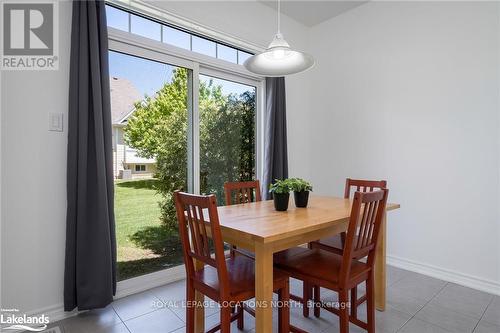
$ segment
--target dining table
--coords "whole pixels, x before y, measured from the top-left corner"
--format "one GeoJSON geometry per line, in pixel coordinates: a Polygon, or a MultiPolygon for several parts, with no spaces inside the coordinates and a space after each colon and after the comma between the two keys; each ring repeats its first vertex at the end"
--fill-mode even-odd
{"type": "MultiPolygon", "coordinates": [[[[286,249],[301,245],[347,231],[348,224],[351,211],[352,199],[328,196],[310,195],[308,204],[306,208],[297,208],[290,199],[288,211],[276,211],[272,200],[254,202],[218,207],[219,221],[224,242],[251,251],[255,254],[255,333],[267,333],[272,332],[273,264],[273,254],[286,249]]],[[[386,230],[387,212],[401,207],[397,203],[387,203],[376,249],[375,270],[375,303],[377,310],[384,311],[386,304],[386,230]]],[[[196,333],[204,332],[204,306],[200,306],[195,308],[195,329],[196,333]]],[[[197,292],[196,300],[203,304],[204,296],[197,292]]],[[[195,269],[202,269],[204,264],[198,263],[195,269]]]]}

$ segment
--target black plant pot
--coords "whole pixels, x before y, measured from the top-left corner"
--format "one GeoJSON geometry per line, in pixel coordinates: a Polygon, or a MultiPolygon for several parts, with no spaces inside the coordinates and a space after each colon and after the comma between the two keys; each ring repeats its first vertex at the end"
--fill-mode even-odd
{"type": "Polygon", "coordinates": [[[303,208],[307,207],[309,195],[309,191],[303,191],[299,192],[294,192],[294,198],[296,207],[303,208]]]}
{"type": "Polygon", "coordinates": [[[288,209],[289,199],[289,193],[273,193],[274,205],[275,209],[278,211],[285,211],[288,209]]]}

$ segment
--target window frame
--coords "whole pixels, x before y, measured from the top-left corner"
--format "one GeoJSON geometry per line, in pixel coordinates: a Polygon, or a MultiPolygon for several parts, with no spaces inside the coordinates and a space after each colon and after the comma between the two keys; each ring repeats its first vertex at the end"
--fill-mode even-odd
{"type": "MultiPolygon", "coordinates": [[[[154,23],[158,24],[160,28],[160,42],[167,44],[174,45],[164,40],[164,28],[172,29],[189,35],[190,47],[188,51],[197,53],[197,51],[193,51],[193,38],[197,38],[203,41],[213,43],[215,48],[215,55],[208,55],[219,59],[218,54],[219,46],[226,47],[232,49],[236,52],[236,61],[222,60],[239,65],[243,65],[239,58],[241,53],[252,55],[264,50],[262,47],[251,44],[229,35],[205,28],[198,24],[194,24],[185,19],[181,19],[169,13],[146,4],[139,4],[136,2],[129,2],[125,4],[123,0],[105,0],[106,6],[120,12],[128,15],[128,21],[127,30],[123,29],[117,29],[132,34],[148,38],[149,37],[132,31],[132,22],[134,17],[154,23]]],[[[155,40],[154,38],[149,38],[155,40]]]]}
{"type": "MultiPolygon", "coordinates": [[[[108,27],[108,50],[113,51],[189,69],[188,83],[192,88],[188,97],[188,106],[191,110],[188,117],[188,192],[200,194],[200,142],[199,127],[200,123],[199,102],[199,74],[207,75],[256,87],[255,152],[255,179],[263,179],[264,161],[265,95],[265,78],[247,71],[243,66],[187,50],[168,44],[116,29],[108,27]]],[[[184,265],[180,265],[118,282],[117,298],[123,297],[135,292],[139,292],[181,279],[185,276],[184,265]]]]}
{"type": "Polygon", "coordinates": [[[264,153],[263,145],[264,141],[265,97],[265,78],[247,71],[243,66],[201,54],[158,41],[116,29],[108,27],[108,50],[114,51],[175,66],[189,69],[192,89],[188,102],[192,110],[188,119],[188,192],[200,194],[200,154],[199,121],[199,75],[203,74],[256,87],[256,117],[255,122],[256,148],[255,174],[256,179],[262,179],[263,175],[264,153]]]}
{"type": "Polygon", "coordinates": [[[135,166],[135,172],[146,172],[146,165],[144,164],[137,164],[133,165],[135,166]]]}

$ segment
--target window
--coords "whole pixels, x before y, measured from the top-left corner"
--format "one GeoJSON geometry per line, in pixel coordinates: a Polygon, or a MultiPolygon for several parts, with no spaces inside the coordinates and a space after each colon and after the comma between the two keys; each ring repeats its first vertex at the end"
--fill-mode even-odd
{"type": "Polygon", "coordinates": [[[252,54],[224,44],[216,42],[210,39],[190,33],[178,28],[159,23],[152,19],[146,18],[142,16],[133,14],[121,9],[106,4],[106,12],[109,27],[133,33],[134,34],[181,48],[202,54],[240,65],[252,54]]]}
{"type": "Polygon", "coordinates": [[[262,82],[242,75],[237,66],[226,67],[224,63],[212,62],[202,63],[206,57],[190,57],[186,59],[168,53],[172,50],[161,43],[166,43],[238,64],[241,56],[249,53],[237,49],[152,20],[150,22],[141,16],[127,13],[130,23],[124,30],[143,36],[152,35],[150,45],[146,38],[136,45],[128,38],[121,39],[120,34],[111,35],[109,46],[110,85],[113,128],[123,138],[113,153],[113,165],[115,176],[115,205],[118,271],[118,281],[177,266],[183,263],[181,244],[179,239],[172,193],[179,188],[192,193],[216,193],[219,205],[224,205],[223,184],[227,181],[242,181],[259,178],[261,172],[258,166],[259,154],[258,136],[259,102],[262,82]]]}
{"type": "Polygon", "coordinates": [[[183,261],[180,247],[173,246],[180,241],[172,228],[175,221],[159,204],[165,202],[165,194],[173,189],[186,188],[188,180],[187,149],[187,117],[189,105],[187,101],[188,78],[191,70],[182,67],[110,50],[109,55],[112,120],[114,128],[123,132],[125,139],[122,146],[113,153],[113,161],[115,181],[115,215],[117,250],[117,271],[118,281],[179,265],[183,261]],[[149,116],[154,109],[160,108],[170,114],[149,116]],[[161,164],[164,169],[158,167],[158,158],[169,161],[161,164]],[[166,126],[153,130],[158,123],[166,126]],[[160,186],[162,181],[168,182],[167,186],[160,186]],[[163,154],[155,153],[162,148],[163,154]],[[159,134],[163,138],[157,141],[159,134]],[[121,121],[124,117],[126,126],[121,121]],[[163,189],[162,193],[156,189],[163,189]],[[127,172],[121,170],[132,170],[127,172]]]}
{"type": "Polygon", "coordinates": [[[200,103],[199,107],[200,117],[200,193],[215,193],[218,200],[218,205],[224,205],[224,195],[223,184],[228,181],[246,181],[256,179],[255,165],[256,95],[256,88],[252,86],[218,78],[206,75],[200,75],[200,103]],[[219,96],[223,96],[222,100],[219,96]]]}
{"type": "Polygon", "coordinates": [[[106,6],[107,25],[110,27],[125,31],[129,31],[129,14],[126,12],[118,9],[111,6],[106,6]]]}
{"type": "Polygon", "coordinates": [[[166,26],[163,26],[163,42],[169,44],[182,48],[189,50],[191,49],[191,35],[183,31],[166,26]]]}
{"type": "Polygon", "coordinates": [[[220,59],[228,61],[233,63],[237,63],[237,50],[233,48],[221,44],[217,44],[217,57],[220,59]]]}
{"type": "Polygon", "coordinates": [[[252,54],[238,50],[238,64],[243,64],[245,60],[252,56],[252,54]]]}
{"type": "Polygon", "coordinates": [[[146,165],[135,165],[135,171],[138,172],[142,172],[146,171],[146,165]]]}
{"type": "Polygon", "coordinates": [[[159,41],[161,41],[161,25],[158,23],[144,18],[136,15],[131,15],[130,25],[130,29],[131,33],[159,41]]]}
{"type": "Polygon", "coordinates": [[[216,57],[216,43],[212,41],[195,36],[192,36],[192,51],[210,56],[212,57],[216,57]]]}

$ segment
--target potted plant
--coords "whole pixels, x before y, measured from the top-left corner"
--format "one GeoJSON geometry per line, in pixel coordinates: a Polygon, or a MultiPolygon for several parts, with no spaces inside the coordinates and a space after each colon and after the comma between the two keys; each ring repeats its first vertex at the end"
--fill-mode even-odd
{"type": "Polygon", "coordinates": [[[274,206],[277,211],[285,211],[288,209],[289,197],[289,192],[291,191],[288,180],[280,180],[276,179],[274,183],[270,185],[269,192],[273,194],[274,206]]]}
{"type": "Polygon", "coordinates": [[[312,185],[308,182],[303,179],[299,178],[292,178],[288,180],[290,190],[294,190],[294,198],[296,207],[307,207],[309,195],[309,192],[312,191],[312,185]]]}

